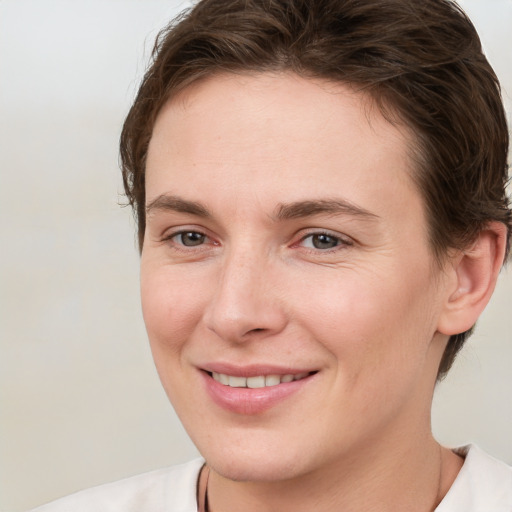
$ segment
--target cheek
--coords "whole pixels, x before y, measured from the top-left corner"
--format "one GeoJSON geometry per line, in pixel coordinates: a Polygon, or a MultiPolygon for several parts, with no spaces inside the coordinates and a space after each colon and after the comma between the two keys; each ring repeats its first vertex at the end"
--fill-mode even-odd
{"type": "Polygon", "coordinates": [[[192,406],[190,399],[189,389],[179,384],[188,381],[187,366],[184,355],[194,330],[200,321],[203,309],[201,297],[204,296],[204,288],[198,285],[202,280],[191,279],[185,274],[174,267],[162,265],[156,266],[145,265],[143,260],[141,268],[141,297],[143,316],[155,365],[162,384],[171,403],[180,411],[192,406]]]}
{"type": "Polygon", "coordinates": [[[143,316],[151,345],[154,352],[159,348],[168,351],[178,352],[186,341],[194,327],[198,323],[202,313],[202,306],[204,295],[204,287],[199,286],[201,279],[184,279],[183,273],[172,267],[152,268],[143,264],[141,268],[141,296],[143,316]]]}
{"type": "Polygon", "coordinates": [[[333,278],[322,281],[322,286],[307,286],[298,293],[304,299],[298,307],[301,312],[298,317],[334,357],[341,370],[339,373],[348,385],[360,383],[361,375],[368,376],[368,382],[384,379],[393,379],[397,369],[409,367],[411,375],[423,361],[434,331],[434,314],[432,310],[433,295],[431,281],[424,269],[406,270],[391,267],[365,271],[361,269],[334,269],[333,278]]]}

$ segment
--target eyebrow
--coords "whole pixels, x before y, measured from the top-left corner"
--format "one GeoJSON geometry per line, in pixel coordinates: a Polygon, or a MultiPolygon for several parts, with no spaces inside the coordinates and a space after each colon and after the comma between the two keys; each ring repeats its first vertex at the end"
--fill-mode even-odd
{"type": "Polygon", "coordinates": [[[163,194],[158,196],[145,206],[146,215],[148,215],[155,211],[161,210],[162,211],[172,211],[190,214],[205,218],[211,218],[212,216],[208,209],[200,203],[183,199],[177,196],[163,194]]]}
{"type": "MultiPolygon", "coordinates": [[[[379,216],[344,199],[327,199],[325,200],[307,200],[281,204],[276,208],[276,212],[273,216],[275,220],[288,220],[313,216],[322,214],[341,215],[347,215],[364,219],[365,220],[377,220],[379,216]]],[[[180,197],[172,195],[163,194],[158,196],[145,207],[146,215],[159,210],[191,214],[204,218],[212,218],[212,214],[205,206],[198,202],[186,200],[180,197]]]]}
{"type": "Polygon", "coordinates": [[[275,215],[278,220],[286,220],[307,217],[322,214],[343,215],[347,215],[367,220],[374,221],[380,218],[379,216],[346,200],[340,199],[330,199],[328,200],[311,200],[299,201],[286,204],[282,204],[278,207],[275,215]]]}

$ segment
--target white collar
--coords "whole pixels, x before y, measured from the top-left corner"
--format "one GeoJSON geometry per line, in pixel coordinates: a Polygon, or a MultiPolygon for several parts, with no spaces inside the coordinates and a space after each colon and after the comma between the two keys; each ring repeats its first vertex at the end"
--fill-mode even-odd
{"type": "Polygon", "coordinates": [[[449,491],[434,512],[512,512],[512,467],[492,457],[473,444],[453,450],[465,458],[465,462],[449,491]]]}

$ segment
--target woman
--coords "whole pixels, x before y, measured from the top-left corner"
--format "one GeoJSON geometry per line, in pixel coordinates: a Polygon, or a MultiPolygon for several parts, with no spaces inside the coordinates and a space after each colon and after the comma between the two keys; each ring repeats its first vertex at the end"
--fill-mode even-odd
{"type": "Polygon", "coordinates": [[[207,510],[215,512],[266,510],[510,511],[512,504],[512,470],[472,446],[453,451],[438,445],[430,431],[430,410],[435,382],[445,375],[491,295],[510,243],[511,214],[506,197],[508,135],[497,79],[482,54],[475,28],[455,5],[444,0],[410,1],[241,1],[205,0],[161,34],[149,69],[123,129],[121,151],[126,192],[138,218],[143,313],[157,369],[168,397],[204,459],[78,494],[39,510],[207,510]]]}

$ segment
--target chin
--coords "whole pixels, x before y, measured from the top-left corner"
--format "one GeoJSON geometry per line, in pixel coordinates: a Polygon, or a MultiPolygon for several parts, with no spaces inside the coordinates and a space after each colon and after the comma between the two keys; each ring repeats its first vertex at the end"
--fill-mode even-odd
{"type": "Polygon", "coordinates": [[[304,443],[290,443],[280,435],[266,435],[261,430],[248,428],[249,429],[237,429],[236,434],[228,429],[222,433],[196,438],[191,436],[197,447],[209,466],[217,473],[223,477],[235,481],[256,481],[265,482],[286,480],[302,473],[308,465],[303,448],[299,449],[304,443]]]}
{"type": "Polygon", "coordinates": [[[217,473],[223,477],[235,481],[242,482],[246,481],[259,482],[273,482],[285,480],[295,477],[301,474],[301,469],[291,461],[280,460],[261,456],[248,457],[242,456],[230,457],[209,457],[206,459],[209,466],[217,473]]]}

